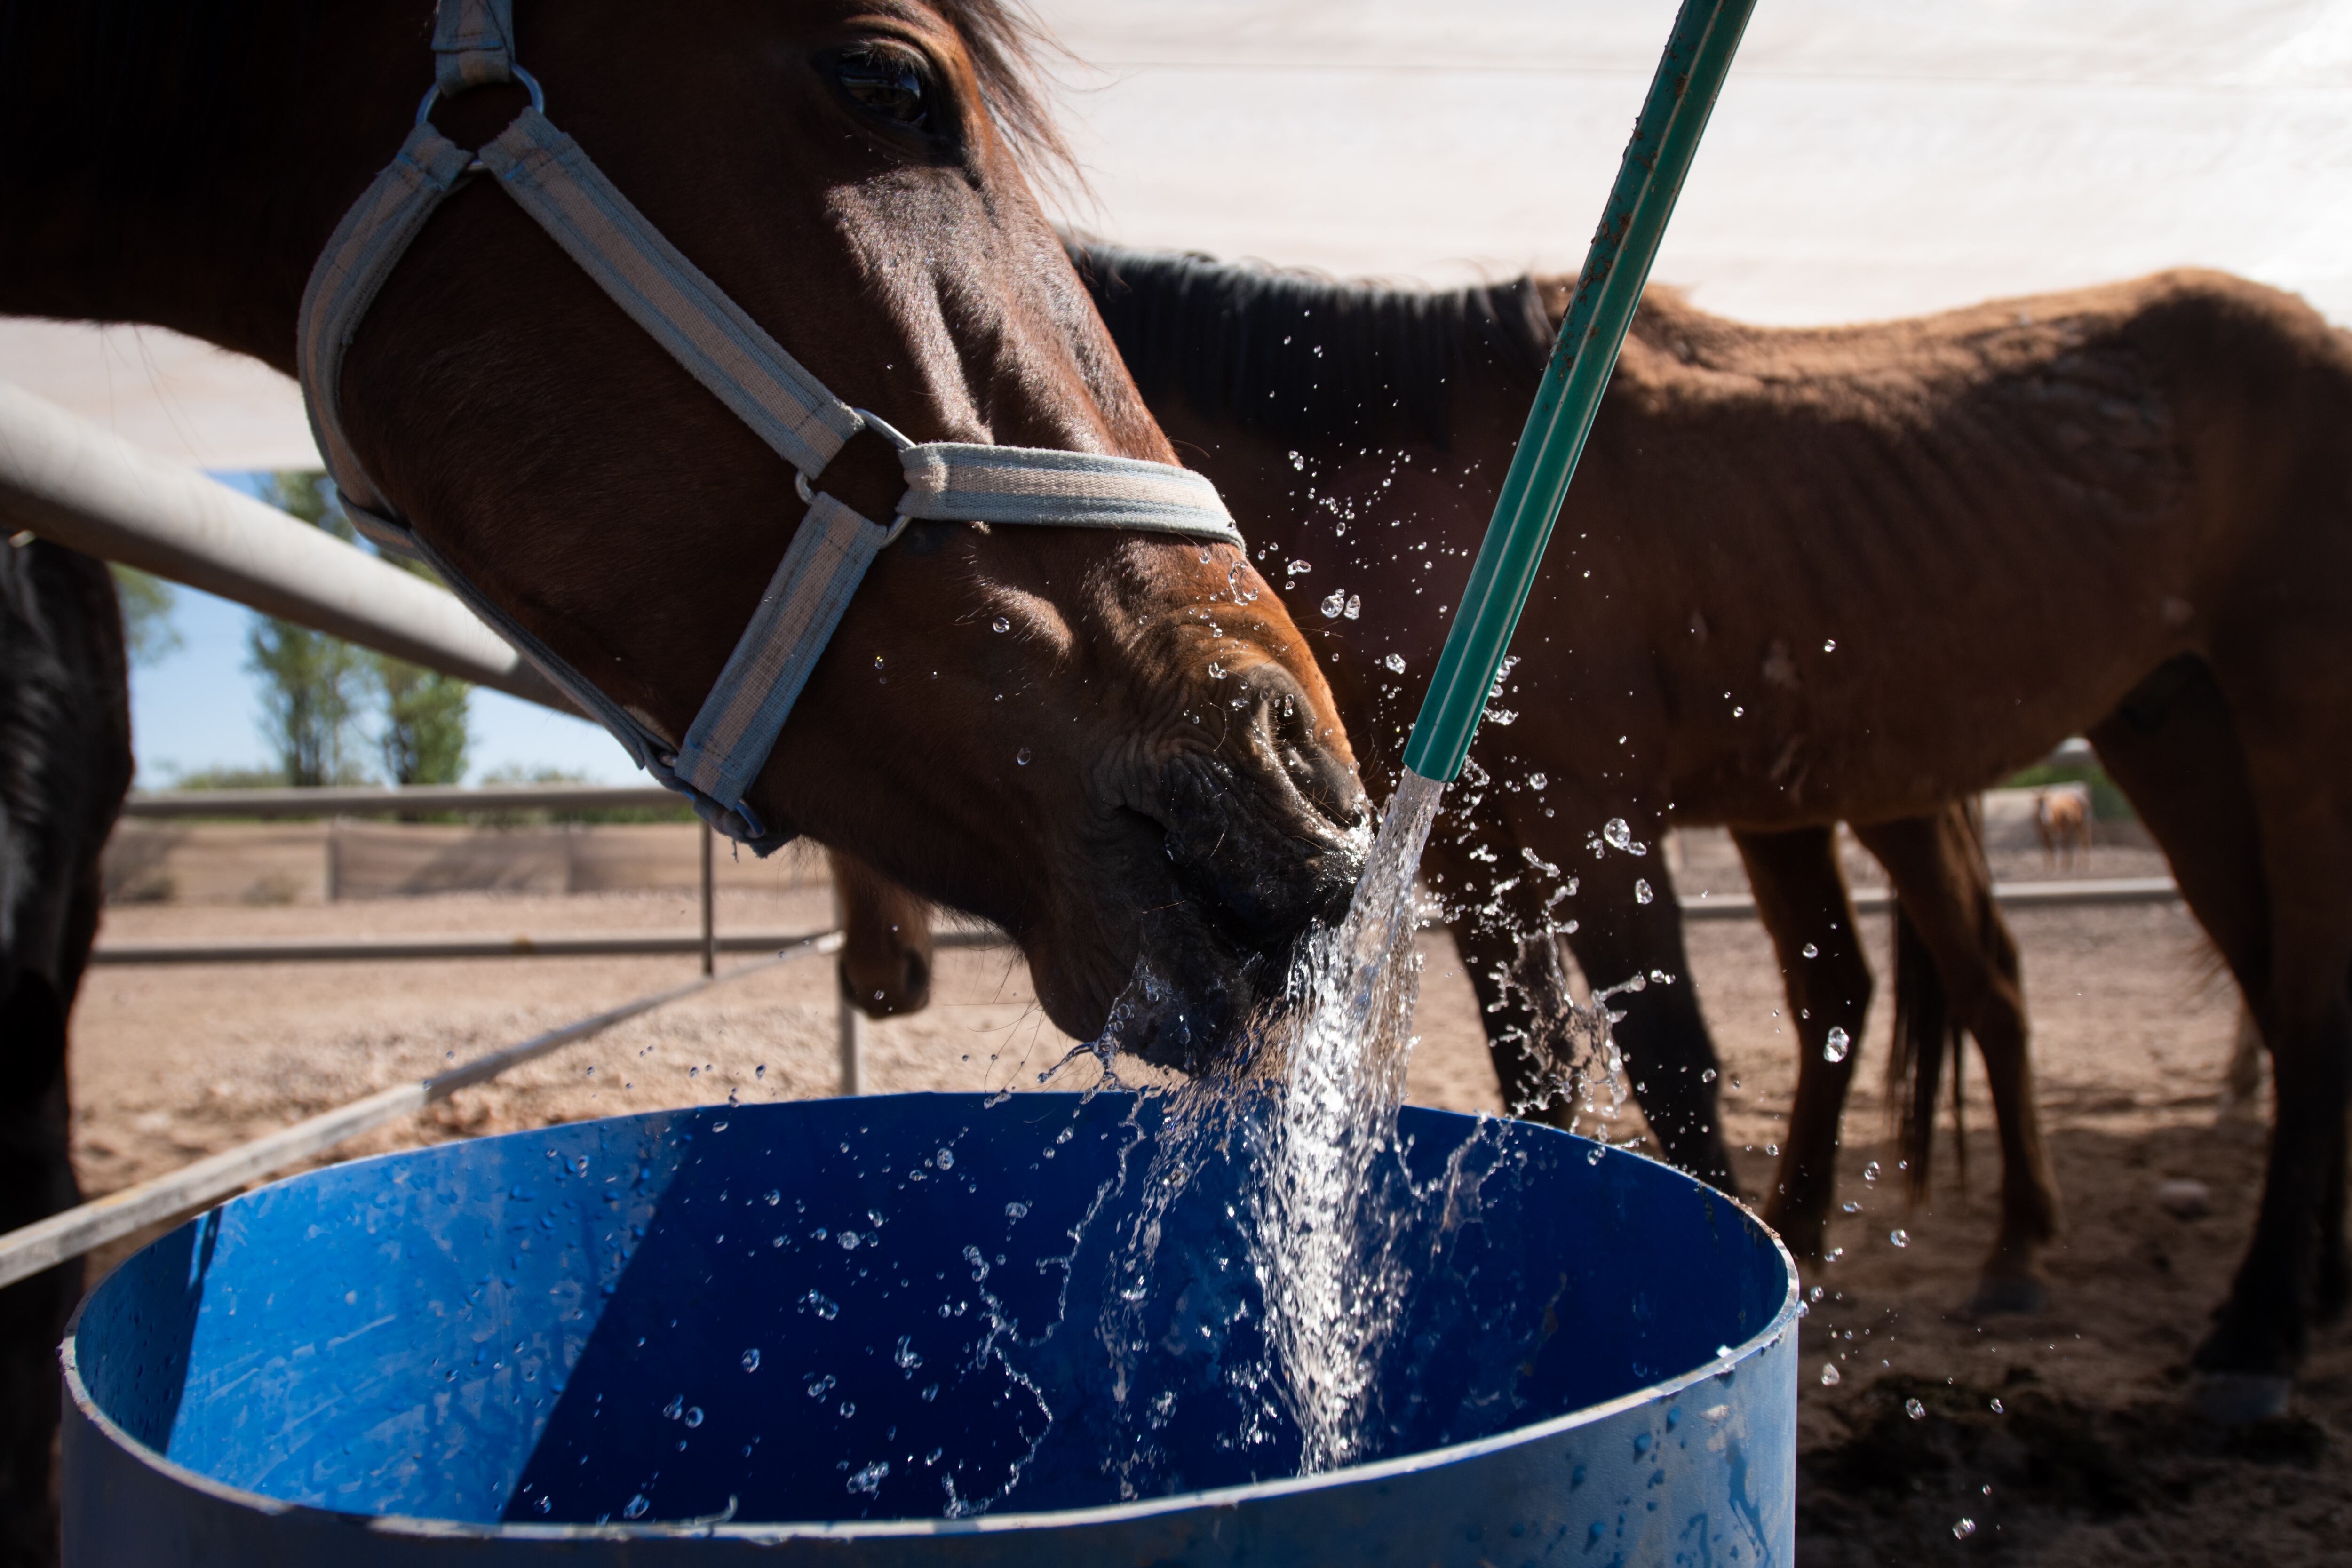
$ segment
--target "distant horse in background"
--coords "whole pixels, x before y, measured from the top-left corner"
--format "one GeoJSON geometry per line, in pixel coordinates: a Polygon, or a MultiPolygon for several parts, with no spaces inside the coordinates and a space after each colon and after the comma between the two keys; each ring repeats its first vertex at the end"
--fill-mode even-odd
{"type": "MultiPolygon", "coordinates": [[[[1825,835],[1843,817],[1883,859],[1906,910],[1942,912],[1916,933],[1948,976],[1944,940],[2014,994],[2013,948],[1986,965],[1997,910],[1954,891],[1983,878],[1956,866],[1953,806],[2084,732],[2171,860],[2186,898],[2250,999],[2278,1070],[2280,1110],[2262,1218],[2228,1302],[2195,1357],[2209,1410],[2252,1415],[2283,1402],[2313,1314],[2334,1316],[2352,1299],[2344,1234],[2345,1113],[2352,1076],[2352,740],[2339,721],[2352,698],[2352,341],[2293,298],[2217,274],[2181,274],[1873,326],[1796,331],[1740,326],[1654,289],[1625,347],[1477,751],[1425,865],[1446,896],[1508,1091],[1536,1073],[1549,935],[1559,931],[1596,982],[1685,973],[1669,878],[1645,849],[1673,822],[1726,823],[1751,865],[1782,861],[1814,879],[1796,907],[1852,944],[1853,913],[1825,835]]],[[[1171,441],[1255,514],[1258,553],[1315,637],[1369,777],[1388,770],[1445,631],[1446,597],[1473,549],[1570,285],[1559,279],[1436,293],[1386,289],[1096,247],[1086,258],[1097,306],[1171,441]]],[[[1629,1076],[1669,1158],[1719,1183],[1729,1175],[1716,1117],[1716,1062],[1685,983],[1626,996],[1629,1076]]],[[[2031,1134],[2005,1163],[2002,1234],[1986,1274],[2022,1276],[2056,1218],[2021,1029],[2011,1039],[1979,1032],[2004,1127],[2031,1134]]],[[[1793,987],[1840,965],[1851,978],[1798,1021],[1801,1106],[1836,1106],[1849,1080],[1869,984],[1859,957],[1780,949],[1793,987]]],[[[1805,1185],[1817,1211],[1830,1173],[1790,1165],[1773,1200],[1805,1185]]]]}
{"type": "Polygon", "coordinates": [[[2048,867],[2058,867],[2063,850],[2064,867],[2072,870],[2078,847],[2086,864],[2094,839],[2088,787],[2078,784],[2037,787],[2033,795],[2034,825],[2048,867]]]}
{"type": "MultiPolygon", "coordinates": [[[[112,579],[104,564],[42,540],[0,545],[0,1232],[29,1225],[81,1201],[69,1156],[68,1022],[100,915],[100,858],[131,779],[125,640],[112,579]]],[[[82,1289],[83,1266],[79,1258],[0,1290],[0,1565],[54,1562],[57,1525],[52,1455],[59,1413],[56,1348],[82,1289]]]]}

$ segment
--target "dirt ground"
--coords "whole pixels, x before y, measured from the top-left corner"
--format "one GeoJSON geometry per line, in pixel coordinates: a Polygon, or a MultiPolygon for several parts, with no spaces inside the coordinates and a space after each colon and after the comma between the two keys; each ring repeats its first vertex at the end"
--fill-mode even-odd
{"type": "MultiPolygon", "coordinates": [[[[1808,1275],[1823,1293],[1803,1326],[1800,1556],[1809,1565],[1933,1563],[1988,1556],[2030,1564],[2316,1563],[2352,1561],[2352,1336],[2320,1331],[2293,1418],[2230,1436],[2200,1429],[2181,1407],[2187,1358],[2248,1237],[2264,1148],[2261,1124],[2216,1116],[2237,1005],[2183,910],[2168,904],[2019,913],[2042,1100],[2070,1230],[2052,1257],[2053,1306],[2042,1316],[1971,1323],[1958,1312],[1992,1233],[1997,1159],[1980,1070],[1969,1077],[1969,1188],[1959,1190],[1945,1147],[1933,1204],[1907,1211],[1892,1181],[1865,1182],[1881,1123],[1885,1009],[1874,1020],[1848,1126],[1842,1196],[1860,1205],[1832,1228],[1842,1258],[1808,1275]],[[2210,1218],[2178,1220],[2154,1201],[2158,1182],[2201,1179],[2214,1196],[2210,1218]]],[[[682,959],[503,959],[456,963],[93,969],[75,1019],[76,1156],[88,1190],[105,1193],[310,1114],[688,977],[682,959]]],[[[813,959],[745,978],[574,1046],[343,1152],[680,1104],[826,1094],[835,1086],[835,1007],[830,963],[813,959]]],[[[110,910],[103,936],[115,940],[693,927],[692,895],[665,892],[535,897],[469,894],[299,908],[156,904],[110,910]]],[[[1037,1011],[1022,966],[1003,950],[942,952],[929,1012],[870,1026],[866,1072],[875,1089],[1029,1088],[1068,1047],[1037,1011]]],[[[1742,920],[1690,926],[1694,983],[1726,1058],[1727,1115],[1750,1189],[1765,1183],[1795,1075],[1775,965],[1760,928],[1742,920]]],[[[1424,940],[1427,968],[1411,1098],[1459,1110],[1499,1109],[1466,983],[1443,935],[1424,940]]],[[[782,868],[772,886],[723,891],[722,928],[817,931],[828,924],[829,893],[782,868]]],[[[1678,855],[1683,891],[1741,889],[1737,864],[1721,835],[1691,835],[1678,855]]],[[[2150,851],[2103,846],[2079,875],[2135,877],[2162,869],[2150,851]]],[[[2039,855],[1998,855],[2000,875],[2042,878],[2039,855]]],[[[1885,973],[1883,917],[1864,920],[1885,973]]]]}

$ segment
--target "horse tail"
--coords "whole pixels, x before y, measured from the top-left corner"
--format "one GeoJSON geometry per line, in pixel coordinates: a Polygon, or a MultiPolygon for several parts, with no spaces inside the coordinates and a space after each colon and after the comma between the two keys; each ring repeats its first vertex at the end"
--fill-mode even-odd
{"type": "MultiPolygon", "coordinates": [[[[1894,970],[1893,1040],[1887,1072],[1888,1102],[1900,1157],[1906,1163],[1908,1193],[1915,1201],[1927,1192],[1937,1095],[1947,1056],[1952,1061],[1952,1094],[1956,1125],[1960,1114],[1961,1074],[1961,1030],[1953,1017],[1945,982],[1919,930],[1898,899],[1894,905],[1894,970]]],[[[1966,1180],[1964,1142],[1957,1153],[1963,1185],[1966,1180]]]]}

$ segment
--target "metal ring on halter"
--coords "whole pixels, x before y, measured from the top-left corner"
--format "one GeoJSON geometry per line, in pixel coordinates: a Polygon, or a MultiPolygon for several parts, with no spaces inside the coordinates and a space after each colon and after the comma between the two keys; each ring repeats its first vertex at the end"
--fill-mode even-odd
{"type": "MultiPolygon", "coordinates": [[[[515,79],[527,88],[531,108],[544,114],[545,98],[541,85],[530,72],[518,65],[509,67],[515,79]]],[[[421,100],[415,120],[417,125],[426,124],[440,95],[440,89],[437,80],[421,100]]]]}
{"type": "MultiPolygon", "coordinates": [[[[794,488],[804,504],[813,505],[815,499],[815,492],[804,472],[795,469],[794,488]]],[[[879,548],[887,548],[901,534],[910,519],[907,514],[898,514],[879,548]]]]}

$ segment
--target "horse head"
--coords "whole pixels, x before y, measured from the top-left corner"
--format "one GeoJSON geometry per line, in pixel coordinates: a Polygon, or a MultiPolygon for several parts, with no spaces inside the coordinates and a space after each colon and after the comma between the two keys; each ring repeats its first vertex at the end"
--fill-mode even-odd
{"type": "MultiPolygon", "coordinates": [[[[1128,1044],[1184,1066],[1264,989],[1259,965],[1344,898],[1359,864],[1366,805],[1328,688],[1281,604],[1235,543],[1100,527],[1010,527],[950,520],[906,521],[866,572],[766,760],[740,797],[768,842],[799,832],[854,853],[924,896],[996,921],[1023,945],[1047,1015],[1082,1038],[1097,1033],[1141,966],[1167,1005],[1128,1044]]],[[[822,489],[866,518],[889,520],[907,485],[887,427],[909,438],[1176,461],[1127,375],[1029,184],[1024,165],[1050,153],[1050,132],[1024,79],[1023,35],[993,0],[766,0],[698,7],[685,22],[612,3],[523,9],[520,58],[562,128],[659,234],[845,406],[875,415],[823,468],[822,489]]],[[[478,175],[446,196],[372,296],[341,374],[342,437],[383,499],[455,581],[575,673],[657,751],[678,749],[751,621],[805,507],[791,465],[677,360],[529,216],[478,175]]],[[[432,105],[436,133],[472,149],[521,120],[523,87],[496,81],[432,105]]],[[[372,96],[413,104],[425,58],[414,37],[360,57],[372,96]]],[[[370,103],[378,163],[402,132],[370,103]]]]}

